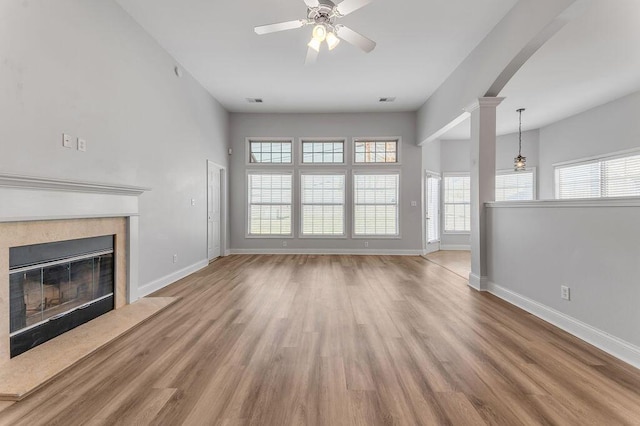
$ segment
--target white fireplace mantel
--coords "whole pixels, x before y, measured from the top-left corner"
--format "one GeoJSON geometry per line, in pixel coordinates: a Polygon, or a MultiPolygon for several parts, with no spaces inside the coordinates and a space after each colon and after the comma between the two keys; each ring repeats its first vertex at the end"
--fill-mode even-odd
{"type": "Polygon", "coordinates": [[[127,302],[130,303],[138,299],[138,278],[139,196],[151,188],[71,180],[0,173],[0,223],[53,220],[122,217],[127,218],[127,267],[128,271],[127,284],[127,302]]]}

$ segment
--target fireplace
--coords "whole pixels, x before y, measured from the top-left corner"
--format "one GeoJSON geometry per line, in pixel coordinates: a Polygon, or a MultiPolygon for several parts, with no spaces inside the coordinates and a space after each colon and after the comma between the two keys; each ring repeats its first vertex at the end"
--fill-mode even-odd
{"type": "Polygon", "coordinates": [[[114,235],[87,238],[14,247],[9,250],[10,343],[10,356],[14,357],[59,335],[114,309],[114,235]]]}

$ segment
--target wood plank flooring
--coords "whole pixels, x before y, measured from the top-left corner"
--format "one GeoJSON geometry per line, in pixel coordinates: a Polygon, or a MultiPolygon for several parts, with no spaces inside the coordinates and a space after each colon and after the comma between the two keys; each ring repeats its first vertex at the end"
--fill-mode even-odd
{"type": "Polygon", "coordinates": [[[5,425],[324,425],[599,425],[640,424],[640,372],[544,322],[492,296],[473,292],[459,275],[420,257],[363,256],[249,255],[222,258],[201,271],[159,292],[157,296],[179,296],[183,299],[128,334],[106,346],[24,400],[0,409],[0,424],[5,425]]]}

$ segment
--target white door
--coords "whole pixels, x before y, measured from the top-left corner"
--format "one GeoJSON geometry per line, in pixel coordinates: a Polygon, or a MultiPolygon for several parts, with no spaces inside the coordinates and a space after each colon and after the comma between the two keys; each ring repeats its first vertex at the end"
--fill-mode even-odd
{"type": "Polygon", "coordinates": [[[221,255],[221,178],[222,168],[209,161],[208,164],[208,209],[207,207],[208,215],[208,259],[213,260],[221,255]]]}
{"type": "Polygon", "coordinates": [[[427,173],[425,185],[426,213],[425,221],[426,219],[426,250],[428,253],[439,250],[440,236],[440,184],[441,180],[439,176],[431,173],[427,173]]]}

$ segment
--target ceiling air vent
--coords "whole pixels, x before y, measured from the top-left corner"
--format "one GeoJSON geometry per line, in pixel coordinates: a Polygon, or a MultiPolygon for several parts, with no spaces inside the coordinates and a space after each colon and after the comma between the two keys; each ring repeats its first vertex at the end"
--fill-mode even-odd
{"type": "Polygon", "coordinates": [[[394,102],[396,98],[394,97],[381,97],[380,99],[379,97],[379,102],[382,103],[389,103],[394,102]]]}
{"type": "Polygon", "coordinates": [[[247,102],[252,103],[263,103],[263,99],[261,98],[246,98],[247,102]]]}

